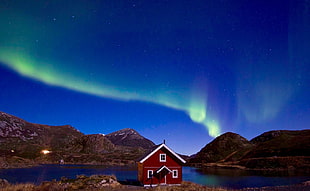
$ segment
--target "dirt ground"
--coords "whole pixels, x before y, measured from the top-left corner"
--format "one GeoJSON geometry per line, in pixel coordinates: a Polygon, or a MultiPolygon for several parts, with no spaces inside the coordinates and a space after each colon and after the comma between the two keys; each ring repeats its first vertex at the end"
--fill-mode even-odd
{"type": "Polygon", "coordinates": [[[42,184],[38,186],[31,184],[18,184],[14,185],[10,184],[2,185],[0,183],[0,191],[83,191],[81,190],[90,191],[310,191],[310,181],[308,181],[303,183],[295,185],[270,187],[254,188],[233,189],[217,187],[210,187],[204,186],[190,182],[184,182],[179,186],[165,186],[147,187],[128,185],[123,185],[116,182],[112,183],[112,184],[99,187],[95,187],[92,185],[87,184],[86,186],[81,184],[77,185],[73,185],[69,186],[69,187],[63,184],[59,184],[59,182],[47,182],[46,184],[42,184]]]}

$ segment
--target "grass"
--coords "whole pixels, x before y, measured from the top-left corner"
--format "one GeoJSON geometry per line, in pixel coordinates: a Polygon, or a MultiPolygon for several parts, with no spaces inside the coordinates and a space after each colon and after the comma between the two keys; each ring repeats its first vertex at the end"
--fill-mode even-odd
{"type": "Polygon", "coordinates": [[[36,186],[32,184],[24,184],[10,185],[6,187],[2,188],[0,188],[0,191],[66,191],[82,190],[91,191],[95,190],[102,191],[125,191],[129,190],[136,191],[143,191],[147,190],[152,191],[198,191],[225,191],[228,189],[220,188],[214,188],[202,186],[200,185],[187,182],[182,183],[180,186],[159,186],[152,188],[147,188],[136,186],[117,185],[115,186],[107,186],[98,188],[94,187],[89,187],[88,188],[87,183],[83,184],[79,183],[80,184],[72,184],[69,186],[64,186],[58,183],[54,182],[45,182],[38,186],[36,186]]]}
{"type": "Polygon", "coordinates": [[[218,187],[210,187],[204,186],[190,182],[181,182],[183,183],[179,186],[159,186],[154,188],[153,190],[156,191],[227,191],[227,189],[218,187]]]}
{"type": "Polygon", "coordinates": [[[14,185],[10,185],[2,187],[0,187],[0,190],[3,191],[34,191],[36,190],[36,186],[32,184],[18,184],[14,185]]]}
{"type": "Polygon", "coordinates": [[[95,175],[90,177],[82,176],[78,176],[77,179],[64,179],[58,182],[54,181],[49,182],[45,182],[38,186],[31,184],[24,184],[10,185],[3,187],[0,186],[0,191],[82,191],[80,190],[90,191],[143,191],[147,190],[152,191],[271,191],[275,190],[280,191],[303,191],[310,190],[310,183],[309,181],[305,183],[296,185],[271,187],[255,188],[233,189],[217,187],[210,187],[204,186],[190,182],[184,182],[179,186],[159,186],[151,188],[147,188],[136,186],[121,185],[117,183],[108,184],[104,186],[93,186],[99,184],[98,180],[109,180],[110,178],[114,179],[116,177],[110,176],[101,176],[95,175]]]}

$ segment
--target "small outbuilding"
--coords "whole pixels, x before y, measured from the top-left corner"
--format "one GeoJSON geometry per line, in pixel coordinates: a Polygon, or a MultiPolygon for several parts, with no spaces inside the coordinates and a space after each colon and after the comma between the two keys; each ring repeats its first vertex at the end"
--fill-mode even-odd
{"type": "Polygon", "coordinates": [[[138,180],[145,186],[168,185],[176,185],[181,184],[182,180],[182,166],[187,162],[167,146],[166,147],[165,143],[159,145],[154,149],[142,158],[138,163],[138,180]]]}

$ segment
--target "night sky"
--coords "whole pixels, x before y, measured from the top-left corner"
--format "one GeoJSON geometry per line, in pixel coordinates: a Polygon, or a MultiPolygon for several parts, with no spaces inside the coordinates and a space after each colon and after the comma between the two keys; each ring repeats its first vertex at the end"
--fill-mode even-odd
{"type": "Polygon", "coordinates": [[[250,139],[266,131],[282,129],[296,130],[310,128],[310,0],[273,0],[267,1],[253,0],[193,0],[97,1],[75,0],[70,1],[56,0],[0,0],[0,110],[17,116],[31,122],[52,125],[70,124],[85,134],[108,133],[125,128],[133,128],[142,135],[158,144],[165,139],[168,146],[180,154],[192,154],[197,152],[215,137],[223,133],[230,131],[250,139]]]}

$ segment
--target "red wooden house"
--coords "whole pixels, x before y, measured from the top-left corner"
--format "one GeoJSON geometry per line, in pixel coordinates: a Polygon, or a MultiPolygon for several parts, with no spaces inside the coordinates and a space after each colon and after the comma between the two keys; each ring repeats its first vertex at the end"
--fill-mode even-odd
{"type": "Polygon", "coordinates": [[[154,150],[149,153],[138,162],[138,179],[144,186],[148,186],[163,185],[168,184],[170,185],[181,184],[182,180],[182,165],[187,162],[163,143],[155,148],[154,150]]]}

